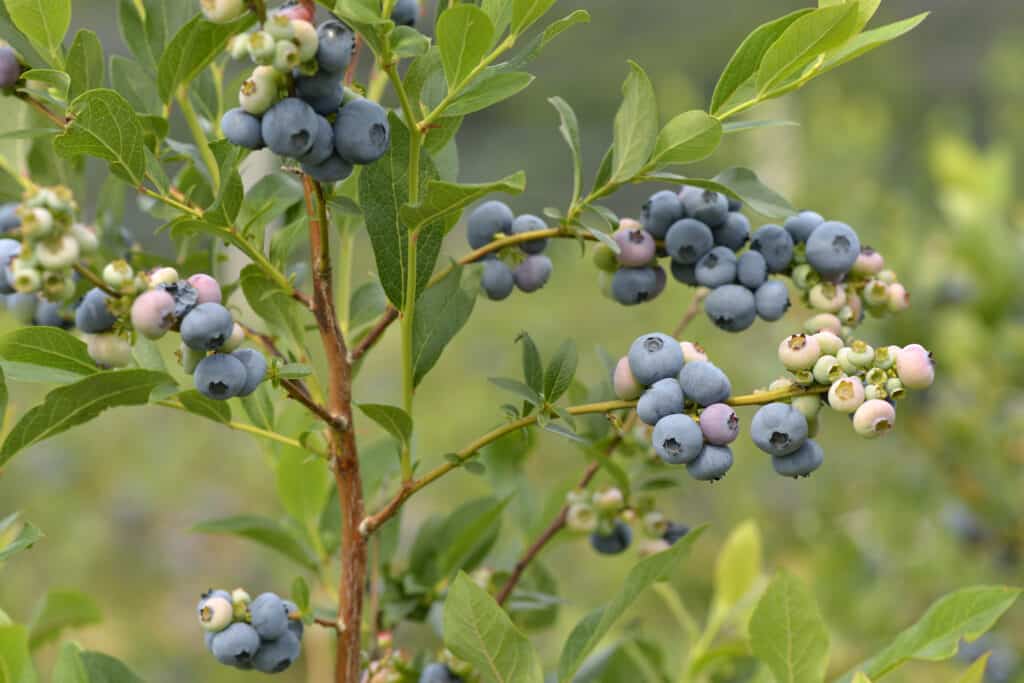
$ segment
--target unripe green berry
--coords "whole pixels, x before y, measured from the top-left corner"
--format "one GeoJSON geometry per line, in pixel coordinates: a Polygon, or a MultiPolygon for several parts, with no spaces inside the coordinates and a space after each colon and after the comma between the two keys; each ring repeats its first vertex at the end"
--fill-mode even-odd
{"type": "Polygon", "coordinates": [[[778,356],[781,363],[788,369],[792,371],[811,369],[822,353],[816,337],[803,334],[796,334],[788,337],[781,342],[778,349],[778,356]]]}
{"type": "Polygon", "coordinates": [[[250,56],[250,49],[249,44],[250,34],[244,33],[233,37],[229,43],[227,50],[232,59],[239,60],[250,56]]]}
{"type": "Polygon", "coordinates": [[[180,280],[177,270],[172,267],[163,267],[156,269],[149,274],[149,286],[154,288],[163,285],[174,284],[180,280]]]}
{"type": "Polygon", "coordinates": [[[99,248],[99,239],[94,229],[79,223],[73,223],[70,234],[78,243],[81,253],[86,254],[95,253],[99,248]]]}
{"type": "Polygon", "coordinates": [[[595,510],[591,505],[584,503],[575,503],[569,506],[566,517],[566,524],[568,529],[573,532],[580,533],[591,533],[598,527],[598,517],[595,510]]]}
{"type": "Polygon", "coordinates": [[[895,365],[896,356],[901,348],[897,346],[884,346],[876,348],[874,366],[887,371],[895,365]]]}
{"type": "Polygon", "coordinates": [[[889,378],[885,383],[885,388],[889,396],[893,399],[897,400],[902,399],[907,394],[903,382],[898,378],[889,378]]]}
{"type": "Polygon", "coordinates": [[[819,414],[822,404],[818,395],[806,395],[793,398],[792,402],[792,406],[809,420],[813,419],[819,414]]]}
{"type": "Polygon", "coordinates": [[[877,279],[872,279],[867,282],[863,290],[863,296],[866,303],[871,307],[876,307],[887,306],[889,297],[889,284],[877,279]]]}
{"type": "Polygon", "coordinates": [[[315,27],[309,22],[297,19],[292,21],[292,25],[294,34],[294,40],[298,47],[300,60],[303,62],[313,62],[319,46],[319,38],[315,27]]]}
{"type": "Polygon", "coordinates": [[[40,207],[27,209],[23,208],[18,209],[18,213],[21,219],[21,230],[22,234],[26,239],[35,240],[42,239],[54,233],[55,225],[53,215],[48,209],[40,207]]]}
{"type": "Polygon", "coordinates": [[[44,274],[42,285],[42,291],[45,298],[50,301],[57,302],[70,300],[74,297],[76,290],[76,286],[72,276],[63,272],[55,271],[51,271],[44,274]]]}
{"type": "Polygon", "coordinates": [[[897,275],[892,269],[886,269],[881,271],[876,274],[876,278],[887,284],[894,284],[897,280],[897,275]]]}
{"type": "Polygon", "coordinates": [[[195,370],[198,365],[207,354],[206,352],[192,349],[183,343],[180,348],[180,357],[183,370],[187,375],[193,375],[195,370]]]}
{"type": "Polygon", "coordinates": [[[793,268],[791,277],[795,286],[800,289],[805,291],[809,290],[821,282],[821,276],[808,264],[804,263],[793,268]]]}
{"type": "Polygon", "coordinates": [[[220,351],[225,353],[229,353],[239,348],[245,340],[245,330],[240,324],[236,322],[233,328],[232,334],[221,348],[220,351]]]}
{"type": "Polygon", "coordinates": [[[804,326],[806,332],[812,334],[822,331],[829,331],[836,335],[840,334],[842,327],[842,323],[835,315],[827,313],[821,313],[807,320],[804,326]]]}
{"type": "Polygon", "coordinates": [[[889,286],[888,293],[888,309],[892,312],[897,313],[905,311],[910,308],[910,295],[903,285],[899,283],[894,283],[889,286]]]}
{"type": "Polygon", "coordinates": [[[592,496],[589,492],[579,489],[571,489],[566,494],[566,504],[570,506],[576,504],[585,504],[590,505],[591,503],[592,496]]]}
{"type": "Polygon", "coordinates": [[[856,375],[860,369],[852,360],[850,355],[852,351],[850,347],[844,346],[835,354],[840,366],[844,372],[850,375],[856,375]]]}
{"type": "Polygon", "coordinates": [[[240,17],[246,10],[246,5],[245,0],[200,0],[200,5],[205,18],[212,23],[228,23],[240,17]]]}
{"type": "Polygon", "coordinates": [[[816,381],[820,384],[827,385],[831,384],[842,377],[844,372],[836,357],[832,355],[824,355],[817,360],[813,368],[813,374],[816,381]]]}
{"type": "Polygon", "coordinates": [[[649,557],[666,551],[672,547],[668,542],[660,538],[642,539],[636,546],[637,555],[641,558],[649,557]]]}
{"type": "Polygon", "coordinates": [[[613,487],[606,490],[595,493],[593,499],[594,505],[599,512],[606,514],[614,514],[619,512],[624,506],[624,497],[621,490],[613,487]]]}
{"type": "Polygon", "coordinates": [[[199,610],[199,621],[202,628],[207,631],[212,632],[218,632],[223,630],[233,622],[233,605],[226,599],[222,597],[216,596],[203,601],[202,605],[199,610]]]}
{"type": "Polygon", "coordinates": [[[594,263],[601,271],[609,273],[614,273],[619,267],[617,256],[614,251],[607,245],[603,243],[599,243],[595,248],[593,252],[593,259],[594,263]]]}
{"type": "Polygon", "coordinates": [[[834,355],[843,347],[843,340],[836,334],[828,330],[824,330],[813,335],[818,343],[823,354],[834,355]]]}
{"type": "Polygon", "coordinates": [[[871,367],[874,361],[874,348],[860,340],[855,340],[850,345],[849,360],[859,368],[864,369],[871,367]]]}
{"type": "Polygon", "coordinates": [[[262,116],[275,102],[278,92],[277,87],[264,79],[249,78],[243,82],[239,91],[239,106],[248,113],[257,116],[262,116]]]}
{"type": "Polygon", "coordinates": [[[275,55],[273,63],[274,68],[284,73],[288,73],[301,63],[297,46],[289,40],[285,41],[278,41],[275,50],[275,55]]]}
{"type": "Polygon", "coordinates": [[[884,385],[872,384],[867,384],[865,387],[865,400],[883,400],[889,397],[884,385]]]}
{"type": "Polygon", "coordinates": [[[78,259],[80,254],[78,243],[71,235],[64,235],[36,243],[35,251],[36,260],[41,267],[47,270],[60,270],[71,267],[78,259]]]}
{"type": "Polygon", "coordinates": [[[103,280],[111,289],[119,290],[126,285],[133,281],[135,276],[134,271],[128,263],[124,260],[117,260],[107,264],[102,273],[103,280]]]}
{"type": "Polygon", "coordinates": [[[796,384],[791,379],[784,377],[774,379],[767,389],[772,392],[781,391],[788,391],[796,388],[796,384]]]}
{"type": "Polygon", "coordinates": [[[32,293],[38,291],[42,284],[42,279],[38,270],[34,267],[29,265],[20,258],[14,262],[12,269],[12,279],[11,286],[19,293],[32,293]]]}
{"type": "Polygon", "coordinates": [[[660,539],[668,528],[669,522],[665,515],[657,511],[653,511],[644,515],[642,523],[644,532],[651,537],[660,539]]]}
{"type": "Polygon", "coordinates": [[[132,348],[127,339],[113,333],[86,335],[87,347],[88,354],[98,365],[110,368],[115,368],[127,366],[132,362],[132,348]]]}
{"type": "Polygon", "coordinates": [[[277,41],[291,41],[295,34],[291,19],[287,16],[283,14],[275,14],[268,17],[262,28],[277,41]]]}
{"type": "Polygon", "coordinates": [[[809,387],[816,383],[813,373],[810,369],[803,369],[801,370],[793,371],[794,382],[801,387],[809,387]]]}
{"type": "Polygon", "coordinates": [[[828,400],[830,407],[838,412],[845,413],[851,413],[857,410],[865,400],[865,387],[858,377],[845,377],[835,381],[829,389],[828,400]]]}
{"type": "Polygon", "coordinates": [[[269,65],[274,61],[276,49],[276,41],[270,34],[265,31],[256,31],[249,36],[248,44],[249,54],[253,62],[262,65],[269,65]]]}
{"type": "Polygon", "coordinates": [[[830,282],[824,282],[814,285],[810,290],[808,296],[808,302],[812,308],[830,313],[836,313],[841,310],[846,303],[846,292],[844,287],[830,282]]]}
{"type": "Polygon", "coordinates": [[[886,371],[876,367],[868,369],[865,375],[865,382],[869,384],[884,385],[889,377],[886,371]]]}

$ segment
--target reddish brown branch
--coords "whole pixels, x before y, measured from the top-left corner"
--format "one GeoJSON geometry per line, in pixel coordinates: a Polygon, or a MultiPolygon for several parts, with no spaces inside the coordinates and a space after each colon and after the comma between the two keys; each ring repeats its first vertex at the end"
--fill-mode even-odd
{"type": "Polygon", "coordinates": [[[366,336],[361,340],[353,350],[351,354],[351,359],[353,362],[359,360],[368,350],[374,346],[387,329],[398,317],[398,311],[393,307],[389,306],[366,336]]]}

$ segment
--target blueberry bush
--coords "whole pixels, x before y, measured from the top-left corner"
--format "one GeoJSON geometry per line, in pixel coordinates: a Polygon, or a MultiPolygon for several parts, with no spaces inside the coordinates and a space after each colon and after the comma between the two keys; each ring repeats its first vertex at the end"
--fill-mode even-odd
{"type": "MultiPolygon", "coordinates": [[[[679,487],[719,481],[736,466],[768,468],[785,478],[805,479],[829,464],[822,412],[846,414],[852,434],[874,440],[899,428],[900,402],[936,382],[936,367],[909,302],[916,274],[905,281],[842,219],[795,207],[748,168],[733,166],[705,179],[682,171],[713,156],[726,137],[791,123],[740,117],[915,29],[926,15],[870,28],[879,0],[824,0],[753,29],[723,68],[707,107],[661,119],[651,78],[630,60],[610,144],[591,183],[585,184],[580,121],[568,100],[549,98],[569,151],[572,192],[564,208],[539,207],[519,215],[494,195],[526,193],[524,172],[474,184],[460,181],[456,136],[465,118],[519,95],[535,78],[524,69],[564,32],[590,20],[582,8],[552,21],[556,0],[296,2],[123,0],[112,10],[132,55],[107,57],[96,33],[83,27],[69,40],[72,0],[3,0],[0,88],[30,111],[32,124],[5,135],[32,143],[28,154],[0,162],[0,193],[16,199],[0,208],[0,288],[6,309],[25,326],[0,337],[1,399],[8,406],[7,382],[57,385],[38,403],[4,425],[0,468],[42,442],[122,406],[174,410],[251,436],[265,446],[277,470],[285,521],[244,513],[205,520],[196,531],[247,538],[291,562],[297,572],[287,589],[252,594],[196,575],[196,620],[211,663],[276,675],[299,665],[310,629],[331,633],[336,683],[611,681],[871,682],[909,662],[950,659],[959,651],[972,662],[959,681],[979,681],[991,661],[980,638],[1014,603],[1020,590],[1003,585],[972,585],[937,598],[918,620],[858,664],[830,658],[830,634],[812,592],[796,574],[764,568],[761,526],[750,520],[734,528],[717,551],[703,619],[670,583],[706,529],[668,515],[660,498],[679,487]],[[417,447],[416,391],[481,303],[542,291],[559,274],[546,250],[558,240],[573,241],[592,263],[593,288],[622,306],[644,306],[661,297],[681,300],[681,319],[654,321],[615,355],[597,352],[605,373],[584,378],[576,343],[569,338],[546,358],[527,330],[516,336],[523,376],[488,378],[509,397],[497,426],[438,459],[417,447]],[[524,458],[538,428],[563,439],[585,455],[585,469],[572,489],[546,491],[554,502],[515,558],[493,554],[516,489],[503,486],[413,526],[401,513],[417,493],[524,458]],[[598,597],[556,650],[537,644],[560,610],[558,581],[538,559],[550,541],[574,534],[592,561],[633,550],[638,558],[614,595],[598,597]],[[715,346],[688,338],[689,325],[702,316],[717,330],[716,346],[762,321],[787,323],[792,334],[750,357],[778,368],[768,386],[743,391],[715,361],[715,346]],[[355,395],[353,379],[390,328],[397,327],[402,384],[395,400],[380,404],[355,395]],[[622,618],[642,594],[655,593],[685,649],[664,649],[622,618]],[[177,249],[174,259],[150,253],[119,225],[130,200],[156,220],[177,249]],[[632,216],[618,217],[604,200],[635,185],[658,187],[632,216]],[[864,338],[862,322],[903,317],[903,344],[864,338]],[[372,244],[373,279],[356,286],[353,239],[364,230],[372,244]],[[463,230],[469,251],[446,264],[440,257],[442,239],[463,230]],[[737,466],[732,445],[745,434],[766,458],[737,466]],[[423,646],[402,629],[428,624],[441,646],[423,646]],[[368,443],[360,424],[372,424],[387,439],[368,443]],[[224,264],[244,260],[237,276],[224,264]],[[97,208],[90,222],[79,204],[97,208]]],[[[99,618],[97,604],[83,593],[53,590],[24,624],[0,610],[0,682],[39,681],[38,647],[99,618]]],[[[48,667],[55,683],[138,681],[129,665],[68,639],[48,667]]],[[[0,564],[41,541],[42,531],[13,511],[0,522],[0,564]]],[[[965,535],[985,533],[965,507],[949,518],[965,535]]],[[[963,224],[994,224],[960,204],[963,224]]],[[[937,439],[927,416],[910,427],[937,439]]],[[[956,422],[956,411],[940,404],[941,423],[956,422]]]]}

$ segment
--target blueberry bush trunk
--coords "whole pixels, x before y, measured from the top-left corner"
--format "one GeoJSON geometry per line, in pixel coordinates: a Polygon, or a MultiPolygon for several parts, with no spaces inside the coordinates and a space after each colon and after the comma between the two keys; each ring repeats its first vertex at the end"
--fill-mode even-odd
{"type": "MultiPolygon", "coordinates": [[[[850,415],[855,433],[874,439],[895,428],[897,403],[909,391],[927,389],[935,377],[931,355],[920,345],[869,344],[855,334],[864,317],[897,314],[909,307],[909,294],[879,252],[861,244],[856,229],[808,210],[797,212],[751,170],[731,167],[709,180],[677,172],[714,154],[724,136],[785,123],[736,118],[914,29],[925,15],[869,29],[878,0],[825,1],[755,28],[725,67],[707,109],[684,112],[661,124],[652,83],[640,65],[630,61],[610,145],[589,190],[585,188],[578,117],[564,98],[551,99],[570,153],[573,191],[565,206],[517,216],[492,194],[525,192],[525,173],[473,184],[458,181],[456,135],[464,118],[520,94],[534,79],[524,68],[558,35],[590,19],[583,9],[549,22],[556,0],[442,0],[433,8],[409,0],[267,1],[203,0],[199,3],[122,2],[117,16],[132,56],[109,59],[94,32],[82,28],[66,47],[71,0],[4,1],[0,86],[32,112],[33,125],[12,135],[31,143],[31,155],[0,164],[0,189],[11,202],[0,209],[0,284],[8,309],[29,326],[0,338],[0,355],[7,378],[59,385],[4,434],[0,466],[25,449],[119,406],[148,405],[190,413],[262,440],[296,484],[281,494],[289,522],[242,516],[204,522],[198,531],[247,537],[293,560],[301,569],[289,596],[220,589],[204,591],[196,610],[208,651],[223,665],[280,674],[300,658],[305,627],[322,627],[336,634],[335,682],[545,681],[545,668],[524,631],[551,624],[559,606],[553,582],[537,562],[549,541],[564,531],[587,537],[594,552],[611,556],[635,547],[641,557],[617,596],[576,625],[551,673],[559,680],[614,680],[619,646],[598,649],[626,608],[650,585],[662,595],[690,646],[676,670],[679,681],[705,680],[721,662],[753,656],[762,680],[823,681],[828,670],[829,636],[809,592],[789,574],[760,582],[760,531],[751,522],[735,530],[721,551],[708,621],[700,627],[665,581],[702,533],[660,513],[653,491],[681,470],[697,481],[718,481],[730,471],[744,407],[755,407],[748,434],[781,476],[805,478],[823,465],[825,449],[815,440],[823,407],[850,415]],[[574,240],[595,259],[595,288],[624,306],[678,294],[667,277],[693,289],[664,333],[643,331],[590,387],[577,377],[577,347],[568,339],[546,363],[529,333],[519,335],[524,378],[490,378],[514,397],[501,424],[427,468],[416,448],[415,391],[482,299],[539,292],[556,273],[545,248],[557,239],[574,240]],[[485,567],[508,499],[480,498],[419,526],[405,569],[394,562],[399,514],[411,496],[459,469],[479,474],[484,450],[526,452],[535,426],[576,443],[591,460],[563,505],[507,570],[485,567]],[[703,312],[724,335],[785,317],[794,298],[813,314],[780,343],[777,356],[786,373],[766,388],[737,393],[710,351],[684,338],[689,323],[703,312]],[[361,362],[393,324],[399,328],[402,392],[395,405],[356,403],[352,386],[361,362]],[[130,194],[176,244],[175,260],[148,254],[118,227],[130,194]],[[432,617],[445,646],[440,653],[410,653],[393,637],[396,626],[432,617]],[[662,184],[634,218],[620,218],[601,201],[630,184],[662,184]],[[353,290],[353,240],[364,225],[372,244],[378,278],[353,290]],[[439,268],[441,242],[472,205],[464,225],[470,251],[439,268]],[[355,421],[366,418],[389,436],[382,446],[357,443],[355,421]],[[711,655],[726,627],[744,633],[743,649],[711,655]],[[257,151],[275,169],[256,178],[240,164],[257,151]],[[98,193],[86,182],[89,168],[105,161],[110,172],[98,193]],[[397,483],[389,491],[380,460],[396,452],[397,483]],[[222,265],[229,252],[247,262],[235,280],[222,265]],[[79,204],[95,208],[93,226],[80,222],[79,204]],[[780,220],[751,230],[751,215],[780,220]],[[642,467],[626,466],[630,454],[643,453],[642,467]],[[176,126],[188,131],[188,143],[170,136],[176,126]]],[[[1018,596],[1014,588],[981,586],[946,596],[892,645],[837,680],[872,681],[909,659],[943,659],[993,624],[1018,596]]],[[[137,681],[124,664],[65,643],[54,681],[137,681]]],[[[33,625],[19,626],[0,611],[0,629],[11,629],[0,651],[0,671],[32,671],[33,625]]],[[[0,562],[33,545],[41,533],[15,514],[0,521],[0,562]]],[[[92,618],[86,596],[53,601],[49,639],[92,618]]],[[[662,655],[629,651],[649,668],[663,666],[662,655]]]]}

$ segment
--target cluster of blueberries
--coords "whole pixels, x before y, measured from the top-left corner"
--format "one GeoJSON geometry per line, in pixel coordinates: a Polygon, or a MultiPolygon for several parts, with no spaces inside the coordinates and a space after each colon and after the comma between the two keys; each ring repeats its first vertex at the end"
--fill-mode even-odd
{"type": "Polygon", "coordinates": [[[199,623],[205,632],[204,639],[207,648],[220,663],[240,669],[258,671],[270,674],[283,672],[289,668],[300,655],[304,627],[297,605],[272,593],[264,593],[253,599],[242,588],[230,593],[224,590],[212,590],[202,595],[197,607],[199,623]]]}
{"type": "MultiPolygon", "coordinates": [[[[483,291],[489,299],[496,301],[506,299],[516,287],[527,294],[541,289],[548,281],[553,269],[552,261],[544,253],[549,240],[544,238],[520,242],[518,250],[499,256],[493,253],[484,257],[481,284],[483,291]],[[514,267],[506,263],[506,258],[514,261],[514,267]]],[[[499,201],[488,201],[477,207],[469,216],[467,236],[471,248],[480,249],[499,237],[511,237],[519,234],[541,230],[547,227],[544,221],[535,215],[524,214],[517,217],[507,205],[499,201]]]]}
{"type": "Polygon", "coordinates": [[[314,28],[310,19],[295,16],[302,9],[297,6],[274,12],[260,30],[233,37],[228,49],[237,60],[247,56],[258,65],[241,86],[238,107],[227,112],[220,121],[223,134],[233,144],[253,150],[268,148],[277,155],[297,160],[306,174],[321,182],[335,182],[348,178],[355,164],[370,164],[385,154],[390,144],[390,128],[386,110],[373,101],[355,96],[347,101],[343,78],[356,45],[354,31],[339,20],[331,19],[314,28]]]}
{"type": "MultiPolygon", "coordinates": [[[[638,518],[637,511],[626,507],[626,502],[620,489],[612,487],[592,494],[584,491],[570,491],[567,495],[566,527],[573,532],[590,534],[590,544],[597,553],[608,555],[621,554],[633,544],[633,533],[630,523],[638,518]]],[[[639,549],[641,556],[647,556],[666,550],[689,532],[689,527],[669,520],[660,512],[651,510],[642,515],[642,526],[647,538],[639,549]]]]}
{"type": "Polygon", "coordinates": [[[23,62],[18,52],[5,41],[0,40],[0,89],[6,90],[14,87],[20,79],[23,71],[23,62]]]}

